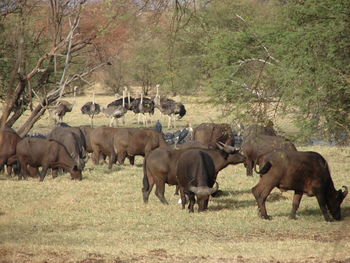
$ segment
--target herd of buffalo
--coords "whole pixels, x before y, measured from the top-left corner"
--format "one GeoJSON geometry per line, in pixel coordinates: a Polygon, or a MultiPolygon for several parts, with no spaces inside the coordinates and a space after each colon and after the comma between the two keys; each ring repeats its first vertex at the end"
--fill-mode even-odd
{"type": "Polygon", "coordinates": [[[218,191],[217,174],[230,164],[245,164],[247,176],[252,176],[254,171],[260,175],[260,179],[257,185],[251,189],[257,203],[259,212],[262,219],[269,219],[265,205],[266,200],[272,189],[276,187],[283,191],[294,190],[293,202],[290,217],[294,219],[303,194],[316,197],[325,220],[329,221],[341,219],[340,205],[348,193],[347,186],[340,190],[335,189],[326,160],[319,154],[315,152],[299,152],[290,140],[276,134],[272,126],[253,125],[244,130],[240,137],[231,128],[228,124],[212,123],[203,123],[188,133],[187,143],[179,144],[174,147],[169,145],[164,138],[164,134],[152,128],[122,128],[102,127],[92,128],[88,126],[72,127],[66,124],[62,123],[55,126],[48,135],[34,134],[21,138],[12,128],[5,128],[0,131],[0,169],[4,170],[6,164],[8,175],[16,174],[20,179],[39,176],[39,180],[43,181],[48,170],[51,169],[53,177],[60,170],[70,173],[72,179],[83,180],[82,173],[89,154],[92,154],[92,161],[96,164],[107,159],[109,170],[117,162],[122,165],[127,157],[132,166],[135,156],[144,156],[142,189],[143,201],[147,203],[154,184],[156,195],[162,203],[168,204],[164,195],[165,189],[165,184],[177,186],[177,190],[180,194],[183,209],[189,199],[188,210],[193,213],[195,203],[198,203],[198,211],[207,210],[209,197],[218,191]],[[238,143],[241,137],[242,142],[238,143]]]}

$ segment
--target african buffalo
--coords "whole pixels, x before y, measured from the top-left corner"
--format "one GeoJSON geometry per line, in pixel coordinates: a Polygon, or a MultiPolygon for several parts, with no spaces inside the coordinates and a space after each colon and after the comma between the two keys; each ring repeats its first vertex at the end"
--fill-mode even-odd
{"type": "Polygon", "coordinates": [[[197,202],[199,207],[197,212],[201,212],[207,210],[209,198],[209,196],[218,190],[217,182],[213,188],[213,186],[216,180],[217,173],[215,169],[215,165],[213,160],[210,155],[206,152],[202,150],[198,149],[189,149],[180,155],[177,163],[176,176],[181,192],[182,205],[185,206],[185,202],[184,193],[188,196],[190,201],[188,207],[190,212],[194,212],[194,206],[197,197],[197,202]]]}
{"type": "Polygon", "coordinates": [[[94,164],[98,164],[101,155],[105,155],[109,157],[109,159],[108,168],[111,169],[113,164],[114,162],[115,164],[115,153],[113,147],[113,143],[114,133],[118,131],[118,128],[106,127],[99,127],[90,132],[90,138],[91,146],[93,151],[92,158],[94,164]]]}
{"type": "Polygon", "coordinates": [[[86,144],[85,137],[81,130],[77,127],[62,127],[58,126],[53,129],[48,136],[48,138],[56,141],[60,143],[65,146],[68,152],[71,156],[76,162],[80,170],[83,169],[88,159],[86,151],[86,144]]]}
{"type": "Polygon", "coordinates": [[[28,172],[27,165],[29,165],[32,167],[42,167],[40,175],[40,181],[43,181],[49,168],[55,169],[62,168],[70,173],[72,179],[77,179],[82,180],[82,176],[81,171],[78,167],[75,161],[68,152],[65,146],[54,140],[34,138],[25,138],[17,144],[16,150],[16,154],[21,167],[21,177],[27,177],[28,172]]]}
{"type": "MultiPolygon", "coordinates": [[[[168,204],[164,196],[165,186],[166,183],[170,185],[178,185],[178,181],[176,175],[177,164],[181,155],[189,149],[175,149],[162,147],[154,150],[145,158],[143,167],[144,171],[143,184],[143,190],[142,188],[144,202],[147,203],[154,184],[156,184],[156,189],[155,194],[163,204],[168,204]]],[[[243,155],[239,154],[234,148],[226,145],[222,146],[218,145],[222,149],[202,149],[202,151],[208,153],[213,160],[216,174],[230,164],[236,164],[243,163],[245,159],[243,155]]]]}
{"type": "Polygon", "coordinates": [[[131,158],[130,162],[136,155],[146,156],[153,150],[159,147],[169,147],[164,138],[162,134],[154,129],[150,128],[142,128],[138,129],[134,128],[120,128],[114,135],[113,141],[114,145],[114,152],[116,153],[119,163],[122,164],[124,163],[125,157],[129,156],[131,158]]]}
{"type": "Polygon", "coordinates": [[[8,175],[11,175],[12,171],[12,167],[15,163],[17,159],[12,158],[11,160],[14,159],[12,160],[14,161],[9,161],[11,157],[15,157],[16,151],[16,147],[21,138],[16,132],[16,131],[10,128],[4,128],[4,129],[0,131],[0,170],[4,169],[4,164],[5,166],[6,164],[7,168],[8,175]]]}
{"type": "Polygon", "coordinates": [[[257,135],[249,135],[244,141],[242,145],[242,153],[246,158],[245,167],[246,165],[247,176],[253,176],[253,168],[255,163],[259,164],[259,159],[265,154],[278,150],[282,150],[297,151],[297,150],[293,143],[287,139],[281,136],[257,135]]]}
{"type": "Polygon", "coordinates": [[[229,124],[223,123],[202,123],[193,130],[193,139],[194,141],[198,141],[211,146],[215,148],[217,146],[216,143],[221,142],[228,145],[234,145],[234,135],[232,130],[229,124]]]}
{"type": "Polygon", "coordinates": [[[274,187],[278,187],[281,191],[294,190],[293,203],[290,218],[295,219],[297,210],[299,206],[303,193],[309,196],[316,196],[319,206],[326,221],[332,221],[328,211],[335,220],[341,220],[341,214],[340,206],[348,191],[346,186],[344,191],[340,190],[335,190],[327,162],[321,155],[315,152],[278,151],[263,156],[260,167],[262,167],[258,173],[261,174],[260,182],[252,188],[252,192],[257,202],[260,214],[263,219],[271,219],[267,214],[265,203],[266,199],[274,187]]]}

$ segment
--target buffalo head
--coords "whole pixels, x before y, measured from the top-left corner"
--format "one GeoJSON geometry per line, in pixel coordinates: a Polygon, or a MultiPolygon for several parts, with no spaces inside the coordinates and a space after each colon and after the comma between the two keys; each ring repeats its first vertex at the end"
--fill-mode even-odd
{"type": "Polygon", "coordinates": [[[343,200],[344,200],[348,193],[348,188],[345,186],[341,187],[345,190],[340,189],[337,191],[336,192],[335,196],[329,200],[328,199],[327,205],[330,212],[330,213],[335,220],[341,220],[341,211],[340,206],[343,200]]]}

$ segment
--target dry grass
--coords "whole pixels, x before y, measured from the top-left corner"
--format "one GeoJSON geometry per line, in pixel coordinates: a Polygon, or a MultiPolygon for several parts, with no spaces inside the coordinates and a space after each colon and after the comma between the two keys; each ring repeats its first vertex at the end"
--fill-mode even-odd
{"type": "MultiPolygon", "coordinates": [[[[80,182],[70,181],[68,174],[54,180],[48,176],[42,184],[32,179],[21,181],[0,176],[0,262],[279,262],[350,262],[350,203],[348,197],[343,204],[344,221],[327,224],[323,219],[315,198],[303,197],[297,220],[289,220],[288,215],[291,208],[292,192],[281,193],[274,191],[267,204],[268,213],[273,217],[273,221],[265,221],[257,218],[256,203],[249,189],[258,182],[258,177],[248,178],[242,165],[228,167],[219,174],[218,182],[225,195],[211,200],[208,212],[191,214],[181,209],[177,201],[178,197],[173,195],[174,187],[166,187],[166,197],[171,205],[165,206],[152,194],[148,205],[143,205],[141,192],[142,174],[142,157],[137,157],[135,166],[114,166],[110,172],[105,165],[95,166],[89,161],[84,171],[84,180],[80,182]]],[[[350,184],[348,173],[350,169],[350,149],[334,147],[304,147],[300,150],[313,150],[319,152],[328,160],[336,187],[350,184]]],[[[189,113],[178,124],[184,127],[189,121],[194,125],[207,121],[225,122],[218,110],[198,98],[182,97],[189,113]]],[[[79,113],[81,107],[89,98],[79,97],[72,113],[67,114],[65,120],[72,125],[89,124],[89,118],[79,113]]],[[[51,122],[46,116],[34,127],[35,131],[49,131],[51,122]]],[[[136,126],[136,119],[131,112],[127,114],[127,126],[136,126]]],[[[112,97],[98,96],[95,101],[102,104],[112,101],[112,97]]],[[[108,120],[102,116],[95,119],[96,126],[107,124],[108,120]]]]}

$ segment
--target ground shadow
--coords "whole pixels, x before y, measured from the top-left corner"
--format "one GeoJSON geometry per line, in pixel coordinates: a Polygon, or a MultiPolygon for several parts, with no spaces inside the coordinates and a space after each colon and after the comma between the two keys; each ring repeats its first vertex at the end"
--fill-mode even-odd
{"type": "MultiPolygon", "coordinates": [[[[318,216],[323,218],[322,212],[318,206],[314,208],[302,209],[301,209],[297,211],[297,217],[299,216],[303,217],[318,216]]],[[[342,220],[343,219],[350,217],[350,207],[345,207],[341,209],[342,220]]],[[[286,217],[290,215],[290,212],[283,212],[285,213],[280,213],[274,215],[276,216],[286,216],[286,217]]],[[[290,209],[291,211],[292,206],[291,204],[290,209]]]]}
{"type": "Polygon", "coordinates": [[[244,208],[252,206],[256,206],[256,201],[252,199],[253,200],[243,200],[225,199],[211,199],[214,200],[210,206],[209,204],[209,210],[216,211],[218,211],[226,209],[235,209],[244,208]]]}
{"type": "Polygon", "coordinates": [[[219,193],[212,197],[230,196],[240,195],[245,194],[251,194],[251,189],[244,189],[240,190],[218,190],[219,193]]]}

